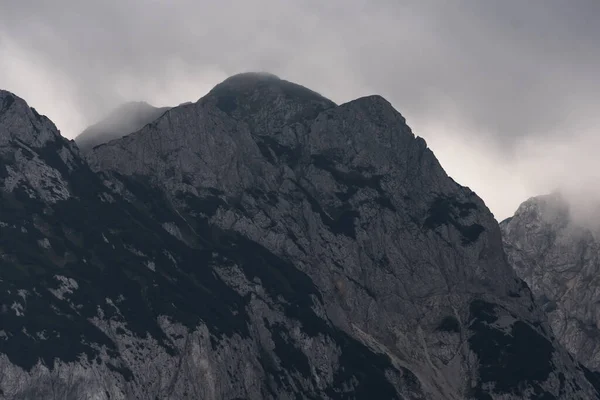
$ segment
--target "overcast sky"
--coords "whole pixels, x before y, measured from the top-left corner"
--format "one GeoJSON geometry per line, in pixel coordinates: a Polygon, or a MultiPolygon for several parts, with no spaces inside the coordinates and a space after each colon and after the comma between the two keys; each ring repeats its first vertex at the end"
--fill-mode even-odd
{"type": "Polygon", "coordinates": [[[373,93],[384,95],[406,118],[414,133],[425,138],[451,177],[480,194],[499,220],[511,215],[524,199],[562,186],[585,193],[600,194],[600,138],[597,132],[600,120],[600,0],[413,0],[256,0],[252,1],[146,0],[0,0],[0,87],[16,93],[54,121],[65,136],[71,138],[123,101],[144,100],[158,106],[196,100],[225,77],[243,71],[267,71],[304,85],[340,103],[373,93]]]}

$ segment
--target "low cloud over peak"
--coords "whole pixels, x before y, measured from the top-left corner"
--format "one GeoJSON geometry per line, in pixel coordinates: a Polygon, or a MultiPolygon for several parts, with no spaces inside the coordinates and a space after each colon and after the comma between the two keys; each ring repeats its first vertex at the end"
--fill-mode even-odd
{"type": "Polygon", "coordinates": [[[401,2],[334,1],[325,3],[309,0],[290,3],[272,0],[211,2],[183,0],[177,2],[132,0],[95,2],[25,0],[0,3],[0,87],[17,93],[58,125],[64,135],[71,138],[123,102],[142,99],[159,107],[197,100],[225,78],[241,71],[267,71],[310,88],[339,103],[375,93],[386,97],[407,119],[415,133],[425,138],[449,174],[481,195],[499,220],[511,214],[524,199],[566,185],[594,187],[598,173],[596,128],[599,124],[595,104],[600,93],[600,53],[596,41],[600,34],[600,2],[583,0],[573,3],[555,0],[525,2],[518,0],[498,2],[443,1],[401,2]]]}

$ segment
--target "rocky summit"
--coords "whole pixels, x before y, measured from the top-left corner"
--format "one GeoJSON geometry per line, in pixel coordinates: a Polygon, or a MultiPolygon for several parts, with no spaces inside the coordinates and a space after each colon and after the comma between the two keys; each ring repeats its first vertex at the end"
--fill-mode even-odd
{"type": "Polygon", "coordinates": [[[598,399],[596,378],[560,345],[527,286],[505,260],[500,229],[482,200],[448,177],[422,138],[415,137],[402,116],[383,97],[369,96],[339,106],[311,90],[266,74],[240,74],[225,80],[199,101],[172,108],[133,134],[97,146],[83,156],[74,143],[62,138],[52,123],[12,94],[0,91],[0,321],[0,393],[7,399],[507,399],[598,399]]]}
{"type": "Polygon", "coordinates": [[[87,128],[76,137],[75,140],[78,146],[84,153],[98,145],[116,139],[123,137],[140,129],[157,118],[170,108],[166,107],[157,108],[145,102],[130,102],[119,106],[103,119],[95,124],[87,128]]]}
{"type": "Polygon", "coordinates": [[[547,313],[552,330],[560,342],[575,358],[589,369],[588,374],[600,375],[600,315],[597,305],[600,301],[600,231],[594,223],[586,223],[580,218],[564,196],[557,192],[548,195],[535,197],[523,203],[512,217],[500,224],[509,261],[519,275],[530,287],[538,303],[547,313]]]}

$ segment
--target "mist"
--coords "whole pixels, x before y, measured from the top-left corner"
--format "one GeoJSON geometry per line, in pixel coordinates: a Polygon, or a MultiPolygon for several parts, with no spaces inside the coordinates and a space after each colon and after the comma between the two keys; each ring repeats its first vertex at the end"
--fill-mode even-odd
{"type": "Polygon", "coordinates": [[[547,0],[489,2],[393,1],[333,0],[324,4],[313,0],[286,2],[271,0],[214,2],[183,0],[174,1],[110,0],[99,2],[25,0],[13,2],[0,1],[0,87],[15,92],[55,122],[64,136],[71,139],[125,101],[145,101],[159,108],[199,99],[224,78],[243,71],[267,71],[310,88],[339,103],[376,92],[387,98],[406,118],[416,135],[424,137],[450,176],[481,196],[499,221],[509,217],[526,198],[558,189],[573,193],[572,199],[600,199],[597,126],[600,118],[594,107],[600,95],[600,52],[597,42],[600,37],[600,2],[592,0],[573,1],[547,0]]]}

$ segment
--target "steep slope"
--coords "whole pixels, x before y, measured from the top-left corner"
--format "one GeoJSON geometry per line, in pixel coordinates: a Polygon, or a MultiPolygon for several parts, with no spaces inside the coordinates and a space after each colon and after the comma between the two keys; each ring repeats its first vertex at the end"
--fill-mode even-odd
{"type": "Polygon", "coordinates": [[[157,108],[145,102],[130,102],[121,105],[112,111],[106,118],[87,128],[74,139],[81,150],[86,152],[98,145],[127,135],[140,129],[147,124],[153,121],[169,109],[168,107],[157,108]]]}
{"type": "MultiPolygon", "coordinates": [[[[0,282],[2,326],[0,333],[0,392],[7,399],[39,399],[60,398],[129,399],[296,398],[297,393],[309,398],[397,397],[396,385],[409,399],[419,395],[419,387],[410,372],[393,366],[387,357],[374,352],[327,320],[321,294],[306,275],[281,258],[241,234],[198,223],[193,231],[158,191],[138,180],[107,181],[92,172],[79,156],[77,148],[60,136],[52,124],[10,93],[0,91],[0,150],[2,170],[2,193],[0,211],[0,282]]],[[[209,202],[197,209],[207,212],[216,205],[209,202]]]]}
{"type": "MultiPolygon", "coordinates": [[[[229,78],[197,103],[172,109],[137,133],[95,148],[87,157],[92,169],[110,175],[113,182],[140,182],[162,192],[181,218],[171,219],[146,196],[138,197],[173,236],[193,247],[200,232],[212,232],[213,237],[235,237],[262,248],[267,256],[282,261],[267,268],[250,262],[215,268],[221,279],[241,295],[261,298],[263,290],[296,311],[287,314],[300,329],[321,335],[322,319],[378,357],[378,363],[341,354],[338,372],[322,373],[301,336],[288,335],[288,347],[300,350],[296,355],[275,352],[274,362],[280,375],[295,371],[303,380],[302,393],[316,393],[316,387],[346,380],[340,388],[318,393],[316,397],[342,398],[515,399],[588,399],[598,396],[581,371],[549,334],[543,313],[535,306],[529,289],[516,276],[505,260],[498,225],[479,197],[454,182],[445,173],[423,140],[414,136],[399,113],[380,96],[366,97],[338,106],[307,89],[269,75],[245,74],[229,78]],[[296,290],[296,279],[281,281],[282,264],[308,282],[296,290]],[[372,376],[346,366],[378,365],[372,376]],[[253,286],[251,276],[261,273],[262,290],[253,286]],[[293,296],[278,297],[273,290],[292,290],[293,296]],[[304,296],[308,286],[314,294],[310,302],[304,296]]],[[[277,382],[273,393],[284,391],[287,385],[277,382]]]]}
{"type": "Polygon", "coordinates": [[[535,197],[523,203],[512,217],[501,224],[506,251],[510,262],[521,277],[527,282],[538,301],[548,315],[552,329],[559,340],[575,358],[592,370],[600,371],[600,315],[597,305],[600,300],[600,240],[597,233],[574,220],[566,200],[558,192],[550,195],[535,197]]]}

